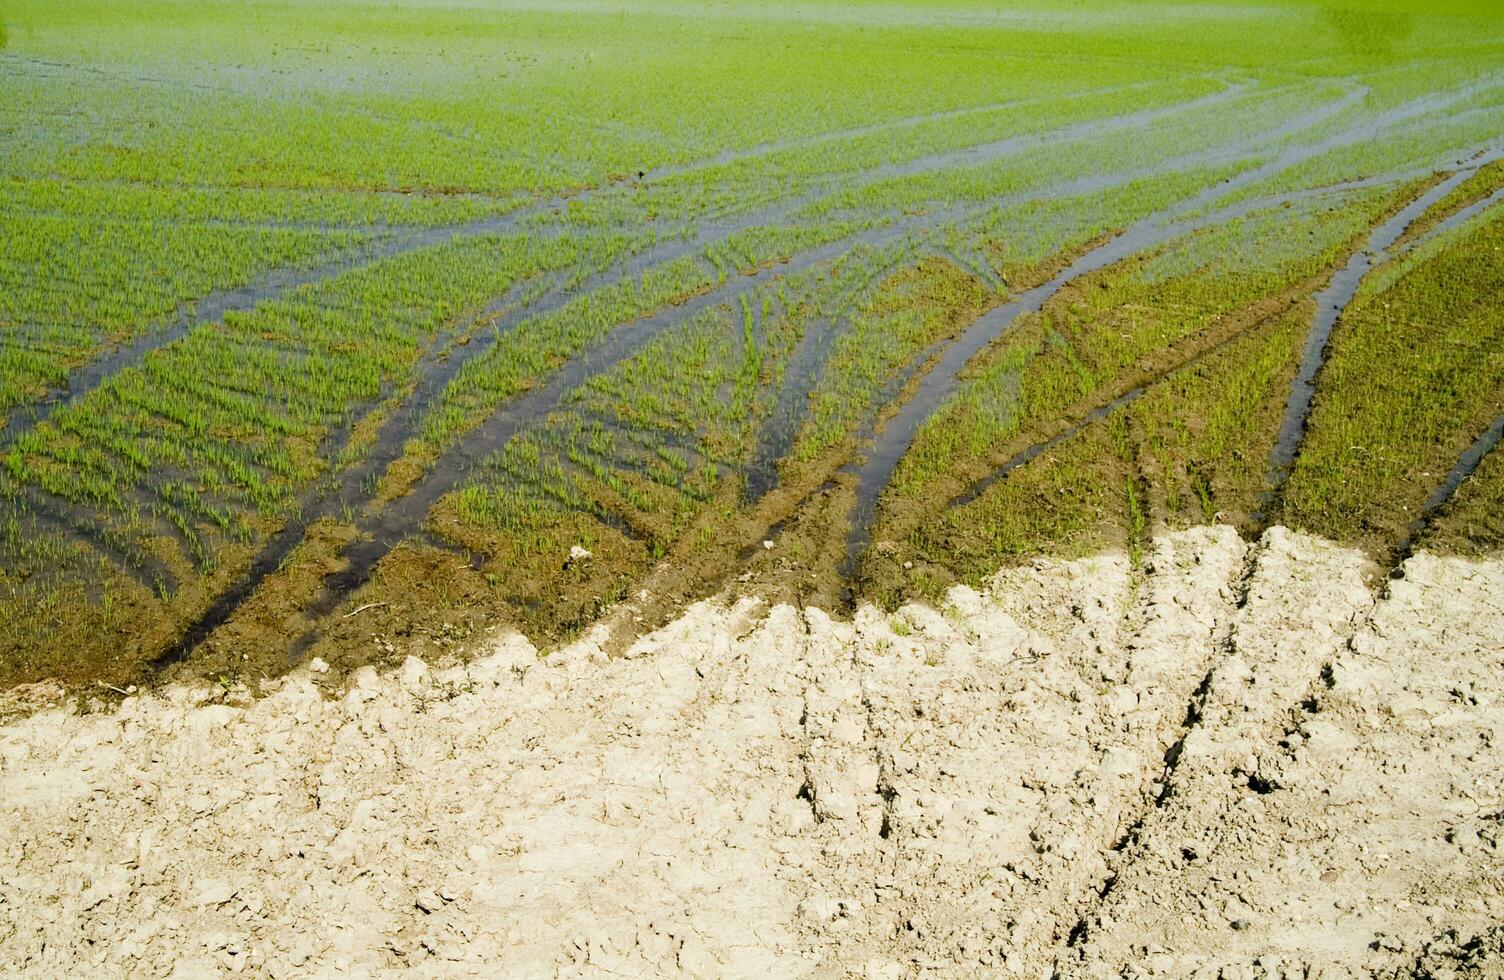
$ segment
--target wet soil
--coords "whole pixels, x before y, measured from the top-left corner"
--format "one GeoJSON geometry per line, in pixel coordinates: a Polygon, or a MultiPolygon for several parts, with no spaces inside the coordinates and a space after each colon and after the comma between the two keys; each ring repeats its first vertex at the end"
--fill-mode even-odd
{"type": "MultiPolygon", "coordinates": [[[[841,565],[825,563],[827,533],[851,527],[844,553],[849,571],[851,555],[862,550],[874,503],[906,441],[996,333],[985,315],[955,343],[916,367],[900,394],[879,418],[878,442],[857,469],[855,477],[807,501],[794,484],[795,507],[784,496],[736,517],[731,508],[682,536],[664,561],[647,559],[643,541],[655,536],[652,528],[604,528],[623,538],[619,554],[607,549],[577,596],[554,568],[561,561],[557,553],[520,563],[498,542],[453,551],[399,543],[420,535],[427,516],[464,473],[464,465],[442,460],[399,496],[368,511],[353,532],[339,539],[312,533],[305,544],[320,559],[309,567],[322,584],[314,593],[298,575],[269,586],[263,609],[253,609],[226,633],[227,645],[204,659],[204,671],[236,670],[232,646],[261,647],[258,641],[294,635],[288,648],[297,657],[322,649],[341,662],[373,657],[356,624],[343,625],[342,611],[363,602],[385,618],[393,603],[413,611],[429,608],[405,595],[381,597],[408,587],[466,622],[489,616],[520,622],[545,643],[567,637],[633,593],[638,583],[664,584],[635,615],[645,624],[663,622],[671,612],[727,578],[736,556],[775,524],[812,557],[786,560],[769,579],[773,589],[836,599],[833,608],[864,594],[890,602],[906,594],[934,594],[950,580],[926,554],[906,558],[905,585],[858,577],[856,589],[842,579],[841,565]],[[540,583],[536,589],[497,588],[498,580],[514,575],[540,583]],[[816,531],[810,508],[832,523],[816,531]],[[301,602],[298,615],[282,613],[301,602]]],[[[472,440],[479,449],[456,454],[455,460],[468,460],[505,442],[511,427],[546,413],[572,380],[631,349],[668,317],[655,317],[624,330],[551,382],[477,430],[472,440]]],[[[1141,235],[1130,233],[1108,239],[1073,261],[1057,258],[1055,276],[1043,276],[1026,293],[1041,291],[1039,302],[1073,286],[1082,273],[1142,249],[1141,235]]],[[[239,607],[291,551],[286,549],[262,560],[251,576],[254,584],[188,634],[190,648],[237,618],[239,607]]],[[[1173,215],[1271,171],[1270,163],[1168,211],[1173,215]]],[[[1083,419],[1104,418],[1126,403],[1138,386],[1133,384],[1103,405],[1084,407],[1083,419]]],[[[1039,453],[1080,421],[1065,420],[1057,430],[1018,448],[1011,454],[1039,453]]],[[[287,667],[259,654],[264,662],[252,668],[271,675],[287,667]]],[[[139,659],[126,659],[111,676],[132,677],[139,659]]],[[[1077,537],[1082,545],[1113,539],[1111,519],[1099,537],[1077,537]]],[[[574,535],[582,539],[602,535],[602,524],[594,522],[574,535]]],[[[1279,158],[1280,167],[1310,155],[1307,147],[1279,158]]],[[[899,555],[896,543],[871,550],[876,558],[899,555]]],[[[31,680],[42,676],[30,667],[12,680],[31,680]]],[[[379,447],[396,445],[382,430],[374,441],[379,447]]],[[[799,258],[814,263],[828,250],[822,249],[799,258]]],[[[1149,221],[1145,234],[1163,235],[1156,221],[1149,221]]],[[[1150,359],[1145,378],[1164,370],[1150,359]]],[[[1017,270],[1013,277],[1022,286],[1033,280],[1017,270]]],[[[829,469],[802,492],[827,481],[829,469]]]]}

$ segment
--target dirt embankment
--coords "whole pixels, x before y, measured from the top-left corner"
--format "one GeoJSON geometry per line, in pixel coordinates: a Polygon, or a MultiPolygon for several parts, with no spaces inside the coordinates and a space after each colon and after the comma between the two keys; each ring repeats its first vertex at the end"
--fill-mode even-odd
{"type": "Polygon", "coordinates": [[[1123,975],[1209,976],[1498,975],[1504,963],[1504,563],[1417,556],[1376,596],[1361,554],[1275,528],[1253,547],[1218,527],[1164,536],[1135,571],[1121,555],[1041,563],[999,574],[985,594],[955,588],[944,609],[860,610],[854,622],[753,600],[699,604],[616,660],[604,657],[598,633],[544,659],[515,634],[467,665],[432,670],[414,659],[386,676],[366,668],[332,691],[325,675],[300,671],[254,702],[218,689],[174,687],[95,715],[48,709],[0,727],[0,974],[75,975],[418,973],[425,975],[687,974],[708,976],[1123,975]]]}

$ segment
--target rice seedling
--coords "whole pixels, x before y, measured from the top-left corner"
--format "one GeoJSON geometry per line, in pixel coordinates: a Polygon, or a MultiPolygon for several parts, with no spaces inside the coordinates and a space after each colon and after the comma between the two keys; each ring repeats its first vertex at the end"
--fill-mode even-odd
{"type": "MultiPolygon", "coordinates": [[[[1052,0],[1002,10],[924,0],[852,8],[741,1],[710,11],[668,2],[543,8],[502,0],[463,9],[406,0],[329,5],[11,0],[0,71],[0,623],[0,680],[32,679],[99,659],[120,679],[167,653],[231,677],[228,637],[280,670],[285,653],[364,643],[336,611],[358,591],[396,621],[441,608],[517,620],[546,636],[572,635],[651,577],[661,594],[685,597],[711,589],[780,525],[797,541],[769,557],[798,587],[829,595],[846,531],[872,517],[877,557],[856,595],[927,595],[1027,554],[1113,542],[1135,551],[1158,525],[1227,519],[1253,524],[1265,457],[1316,286],[1400,200],[1498,141],[1504,98],[1496,12],[1471,0],[1391,5],[1402,36],[1380,45],[1318,4],[1258,4],[1258,32],[1232,7],[1101,4],[1088,16],[1052,0]]],[[[1387,536],[1496,417],[1497,164],[1446,193],[1371,275],[1338,328],[1280,518],[1351,541],[1387,536]]],[[[1492,455],[1426,527],[1427,541],[1494,546],[1492,455]]]]}
{"type": "Polygon", "coordinates": [[[1305,441],[1284,494],[1285,520],[1325,534],[1383,545],[1398,540],[1462,450],[1504,410],[1504,355],[1504,312],[1497,301],[1504,284],[1504,265],[1497,257],[1504,244],[1504,222],[1492,220],[1397,260],[1392,269],[1378,269],[1336,324],[1305,441]]]}

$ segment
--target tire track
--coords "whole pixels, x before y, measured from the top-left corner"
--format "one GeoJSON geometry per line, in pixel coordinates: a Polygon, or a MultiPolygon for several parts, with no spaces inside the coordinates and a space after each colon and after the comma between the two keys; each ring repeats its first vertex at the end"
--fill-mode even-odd
{"type": "MultiPolygon", "coordinates": [[[[943,509],[948,510],[969,505],[1016,469],[1073,437],[1094,423],[1110,416],[1142,395],[1267,324],[1280,310],[1238,324],[1239,316],[1268,302],[1272,297],[1260,297],[1243,310],[1234,312],[1232,330],[1202,331],[1201,335],[1184,338],[1185,345],[1191,348],[1190,353],[1108,401],[1088,408],[1079,421],[1071,422],[1061,431],[1027,446],[1009,457],[993,471],[950,499],[943,509]],[[1220,336],[1207,337],[1209,332],[1220,336]]],[[[1276,207],[1297,197],[1293,195],[1281,195],[1261,200],[1256,207],[1237,206],[1217,212],[1203,220],[1219,223],[1228,220],[1228,213],[1240,214],[1276,207]]],[[[1323,189],[1323,193],[1375,185],[1370,180],[1323,189]]],[[[1336,266],[1314,281],[1330,281],[1345,266],[1336,266]]],[[[1280,296],[1315,288],[1308,281],[1307,285],[1294,287],[1280,296]]],[[[1404,178],[1396,177],[1384,182],[1398,182],[1404,178]]],[[[1362,254],[1360,248],[1351,255],[1362,254]]],[[[1313,196],[1303,192],[1299,197],[1313,196]]]]}
{"type": "Polygon", "coordinates": [[[1398,257],[1411,253],[1438,237],[1466,224],[1504,200],[1504,187],[1500,187],[1487,196],[1464,207],[1443,219],[1434,226],[1394,250],[1394,256],[1398,257]]]}
{"type": "Polygon", "coordinates": [[[1370,271],[1391,258],[1389,251],[1412,224],[1485,165],[1504,158],[1504,150],[1492,148],[1429,189],[1374,230],[1364,248],[1355,254],[1317,297],[1317,315],[1306,337],[1298,370],[1292,385],[1275,445],[1270,457],[1267,475],[1270,510],[1277,508],[1284,485],[1291,473],[1302,448],[1319,375],[1329,352],[1332,331],[1370,271]]]}
{"type": "MultiPolygon", "coordinates": [[[[616,328],[600,346],[569,361],[549,382],[508,404],[450,446],[439,463],[404,495],[358,521],[360,536],[340,553],[346,568],[326,579],[325,591],[307,610],[315,617],[328,616],[343,598],[365,583],[381,559],[410,534],[422,527],[432,505],[455,488],[483,453],[499,450],[526,425],[547,416],[567,393],[588,377],[633,355],[662,330],[703,309],[736,299],[770,273],[764,268],[675,308],[616,328]]],[[[158,668],[177,663],[232,616],[301,540],[289,534],[278,536],[242,579],[188,628],[179,644],[157,661],[158,668]]],[[[861,232],[816,249],[797,254],[771,273],[785,276],[840,256],[858,243],[880,247],[906,234],[935,228],[955,219],[952,214],[910,217],[887,227],[861,232]]],[[[676,257],[692,254],[734,232],[757,224],[742,219],[705,228],[692,240],[669,247],[676,257]]],[[[1145,174],[1138,171],[1067,182],[1057,193],[1079,193],[1084,186],[1096,187],[1128,182],[1145,174]]],[[[645,252],[627,262],[627,275],[644,270],[651,261],[671,261],[645,252]]],[[[1242,152],[1248,141],[1238,141],[1212,152],[1218,158],[1242,152]]],[[[1066,139],[1080,138],[1081,127],[1065,127],[1066,139]]],[[[1320,118],[1336,110],[1328,105],[1307,115],[1320,118]]],[[[1192,101],[1203,106],[1208,100],[1228,97],[1224,92],[1192,101]]],[[[1165,165],[1179,169],[1189,164],[1178,156],[1165,165]]],[[[1020,201],[1038,194],[1014,195],[1020,201]]],[[[307,647],[306,637],[296,646],[307,647]]]]}
{"type": "MultiPolygon", "coordinates": [[[[921,428],[960,385],[960,373],[975,356],[1025,314],[1036,312],[1055,294],[1079,278],[1207,223],[1207,217],[1185,219],[1216,200],[1291,168],[1322,153],[1376,137],[1385,128],[1427,114],[1470,96],[1473,86],[1447,96],[1428,96],[1384,112],[1378,119],[1312,143],[1298,144],[1276,154],[1274,158],[1137,221],[1133,226],[1084,255],[1056,277],[980,317],[945,352],[936,366],[924,376],[918,391],[899,410],[878,435],[858,475],[857,501],[848,538],[848,566],[854,567],[856,554],[868,545],[877,502],[921,428]]],[[[1495,150],[1479,160],[1477,166],[1497,158],[1495,150]]],[[[1274,132],[1290,129],[1288,123],[1274,132]]]]}
{"type": "Polygon", "coordinates": [[[1192,366],[1212,351],[1207,351],[1194,357],[1171,369],[1158,379],[1132,388],[1108,402],[1090,409],[1079,421],[1071,424],[1060,432],[1042,441],[1034,443],[1010,457],[990,474],[947,502],[945,506],[946,510],[967,506],[984,494],[995,485],[1005,479],[1015,470],[1078,434],[1095,423],[1105,419],[1131,404],[1153,387],[1169,379],[1183,368],[1192,366]]]}
{"type": "MultiPolygon", "coordinates": [[[[1131,91],[1152,87],[1160,82],[1142,82],[1131,84],[1108,86],[1037,98],[1000,101],[912,115],[882,122],[860,125],[792,139],[768,141],[747,148],[730,150],[699,161],[682,165],[670,165],[646,171],[642,180],[647,181],[675,177],[744,161],[864,136],[904,129],[1012,108],[1026,108],[1033,105],[1050,104],[1068,99],[1079,99],[1131,91]]],[[[1197,78],[1214,78],[1210,73],[1197,78]]]]}
{"type": "Polygon", "coordinates": [[[1099,930],[1112,921],[1121,890],[1143,890],[1138,877],[1154,874],[1166,841],[1184,842],[1188,861],[1208,859],[1201,842],[1215,836],[1239,796],[1227,790],[1229,781],[1259,792],[1259,749],[1273,744],[1321,671],[1370,618],[1375,604],[1352,552],[1277,527],[1267,531],[1249,551],[1247,562],[1232,586],[1238,610],[1187,705],[1185,721],[1165,752],[1161,789],[1143,808],[1120,843],[1107,855],[1108,867],[1097,894],[1082,904],[1065,949],[1057,955],[1055,976],[1074,976],[1099,930]],[[1267,583],[1295,580],[1310,583],[1305,591],[1282,590],[1267,583]]]}
{"type": "MultiPolygon", "coordinates": [[[[408,233],[370,250],[363,261],[336,260],[308,269],[284,268],[247,287],[213,293],[198,301],[168,329],[149,332],[71,372],[64,395],[13,410],[0,445],[8,445],[56,412],[78,403],[110,376],[140,362],[147,354],[184,336],[193,328],[221,321],[227,312],[241,312],[302,286],[311,285],[418,250],[443,246],[461,237],[501,234],[521,229],[525,223],[567,206],[575,206],[619,192],[615,184],[562,195],[519,207],[503,215],[408,233]]],[[[840,189],[845,192],[896,176],[913,176],[953,165],[959,154],[975,157],[977,162],[991,162],[1031,148],[1101,136],[1234,98],[1244,87],[1229,86],[1222,91],[1196,99],[1126,115],[1089,121],[1026,137],[1014,137],[947,152],[931,154],[866,172],[861,180],[840,189]]],[[[776,223],[834,192],[819,187],[766,209],[736,218],[718,218],[701,225],[691,244],[677,246],[668,254],[679,256],[756,227],[776,223]]],[[[658,261],[670,261],[651,248],[626,262],[626,274],[658,261]]]]}
{"type": "Polygon", "coordinates": [[[1475,473],[1485,458],[1496,449],[1504,438],[1504,414],[1500,414],[1491,424],[1459,457],[1442,482],[1423,503],[1419,517],[1410,524],[1405,535],[1395,547],[1395,558],[1391,564],[1396,571],[1414,552],[1416,543],[1427,535],[1436,520],[1441,517],[1464,482],[1475,473]]]}
{"type": "MultiPolygon", "coordinates": [[[[315,619],[330,614],[344,597],[365,583],[381,559],[410,534],[422,527],[434,503],[456,488],[486,454],[502,449],[511,438],[559,407],[565,397],[587,379],[635,355],[664,330],[698,313],[730,301],[778,276],[793,273],[842,255],[853,243],[845,238],[795,257],[788,264],[738,277],[719,288],[651,316],[617,326],[600,345],[569,360],[544,384],[510,401],[457,441],[436,464],[402,496],[362,516],[357,525],[359,536],[339,553],[346,567],[327,578],[322,593],[306,609],[315,619]]],[[[158,662],[159,668],[179,661],[228,619],[273,571],[302,538],[300,533],[279,538],[255,563],[245,579],[216,603],[187,630],[179,644],[158,662]]]]}
{"type": "MultiPolygon", "coordinates": [[[[616,186],[586,189],[519,208],[500,216],[413,232],[368,250],[362,261],[351,262],[347,256],[309,269],[286,268],[274,271],[258,282],[244,287],[212,293],[192,304],[192,311],[182,313],[171,327],[145,334],[71,372],[64,395],[12,409],[0,446],[9,445],[58,411],[77,404],[108,377],[140,362],[146,355],[187,335],[192,329],[221,321],[228,312],[243,312],[300,287],[312,285],[415,251],[445,245],[461,237],[499,234],[520,229],[527,221],[547,214],[564,205],[577,205],[616,192],[616,186]]],[[[920,174],[943,168],[956,152],[972,153],[987,161],[998,160],[1027,148],[1090,138],[1206,106],[1233,97],[1240,90],[1232,86],[1216,94],[1139,113],[1076,124],[1041,134],[996,141],[961,151],[926,155],[907,162],[870,171],[846,191],[895,176],[920,174]]],[[[716,219],[701,225],[690,241],[673,243],[664,251],[655,244],[624,262],[622,276],[638,274],[653,264],[672,261],[753,228],[777,223],[832,192],[818,188],[766,209],[738,217],[716,219]]]]}
{"type": "MultiPolygon", "coordinates": [[[[1395,950],[1392,925],[1408,928],[1454,904],[1480,862],[1488,863],[1487,843],[1467,831],[1490,818],[1472,787],[1492,784],[1477,739],[1488,745],[1489,700],[1468,697],[1483,672],[1491,677],[1497,658],[1489,655],[1487,618],[1499,611],[1487,578],[1473,566],[1425,555],[1401,557],[1376,596],[1365,583],[1367,561],[1358,553],[1277,527],[1264,533],[1241,580],[1238,617],[1192,706],[1173,757],[1167,757],[1164,795],[1145,814],[1111,865],[1101,897],[1083,905],[1070,947],[1056,958],[1056,976],[1101,976],[1142,958],[1146,941],[1183,971],[1192,963],[1205,972],[1267,953],[1284,956],[1286,973],[1302,974],[1307,960],[1383,963],[1395,950]],[[1448,613],[1465,606],[1483,623],[1452,621],[1448,613]]],[[[1488,917],[1484,901],[1463,920],[1488,917]]]]}
{"type": "Polygon", "coordinates": [[[809,399],[822,378],[833,344],[844,332],[853,308],[870,294],[874,285],[901,263],[915,256],[914,251],[905,251],[880,263],[865,279],[839,300],[835,313],[815,320],[808,325],[785,370],[784,381],[776,395],[768,416],[760,428],[758,440],[746,468],[745,503],[754,504],[779,485],[778,465],[792,450],[807,414],[809,399]]]}

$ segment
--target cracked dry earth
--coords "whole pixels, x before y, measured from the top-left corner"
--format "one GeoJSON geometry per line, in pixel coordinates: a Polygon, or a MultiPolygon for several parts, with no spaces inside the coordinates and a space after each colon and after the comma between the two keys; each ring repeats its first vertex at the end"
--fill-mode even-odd
{"type": "Polygon", "coordinates": [[[999,574],[984,594],[956,588],[942,611],[912,605],[891,618],[864,607],[852,622],[748,599],[701,603],[615,660],[602,656],[600,632],[545,658],[514,634],[466,665],[430,669],[413,658],[386,676],[366,668],[339,683],[306,670],[269,685],[264,697],[180,687],[128,699],[115,711],[43,708],[0,729],[0,972],[40,975],[532,975],[866,976],[1500,976],[1504,966],[1504,668],[1504,563],[1414,556],[1399,579],[1384,582],[1360,554],[1277,528],[1249,547],[1229,528],[1205,528],[1161,536],[1138,570],[1123,555],[1039,563],[999,574]]]}

